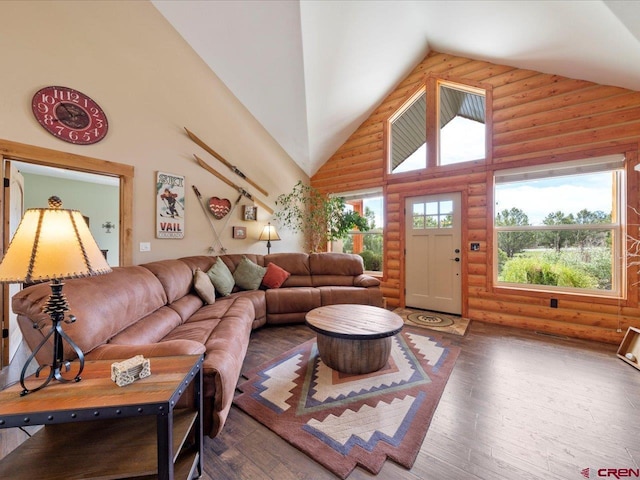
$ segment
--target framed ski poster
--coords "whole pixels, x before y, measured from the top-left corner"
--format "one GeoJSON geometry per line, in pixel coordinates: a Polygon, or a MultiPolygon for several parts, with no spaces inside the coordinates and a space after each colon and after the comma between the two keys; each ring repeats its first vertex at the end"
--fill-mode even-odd
{"type": "Polygon", "coordinates": [[[185,210],[184,205],[185,199],[184,176],[161,172],[157,172],[156,185],[156,238],[180,239],[184,237],[184,226],[185,210]]]}

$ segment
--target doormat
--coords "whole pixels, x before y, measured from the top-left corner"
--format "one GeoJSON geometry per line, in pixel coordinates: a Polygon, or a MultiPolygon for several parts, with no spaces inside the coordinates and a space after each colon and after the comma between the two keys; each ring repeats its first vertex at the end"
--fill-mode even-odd
{"type": "Polygon", "coordinates": [[[435,332],[413,327],[406,327],[393,338],[389,361],[383,369],[366,375],[348,375],[332,370],[320,360],[317,350],[316,340],[310,340],[247,374],[249,379],[237,387],[242,393],[234,399],[234,404],[342,479],[346,478],[357,465],[374,474],[379,473],[387,457],[410,470],[420,449],[433,415],[460,350],[454,337],[444,337],[435,332]]]}
{"type": "Polygon", "coordinates": [[[438,331],[464,336],[466,333],[470,320],[459,316],[436,312],[407,308],[396,308],[393,312],[400,316],[407,326],[415,326],[432,329],[438,331]]]}

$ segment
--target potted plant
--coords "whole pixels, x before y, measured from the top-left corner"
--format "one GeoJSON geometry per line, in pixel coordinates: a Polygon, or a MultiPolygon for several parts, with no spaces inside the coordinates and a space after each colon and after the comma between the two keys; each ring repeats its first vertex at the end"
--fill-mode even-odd
{"type": "Polygon", "coordinates": [[[309,252],[317,252],[330,241],[344,238],[352,229],[357,228],[361,231],[368,231],[369,227],[367,219],[355,211],[347,209],[345,198],[324,194],[313,187],[298,181],[290,194],[281,194],[276,201],[277,210],[274,216],[281,227],[304,234],[305,244],[309,252]]]}

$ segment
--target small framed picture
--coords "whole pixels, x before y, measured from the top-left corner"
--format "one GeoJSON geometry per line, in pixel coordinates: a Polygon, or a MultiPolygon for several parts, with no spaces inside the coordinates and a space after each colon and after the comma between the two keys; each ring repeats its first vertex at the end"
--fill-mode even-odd
{"type": "Polygon", "coordinates": [[[246,228],[244,227],[240,227],[234,226],[233,228],[232,226],[233,238],[236,239],[245,239],[246,237],[246,228]]]}
{"type": "Polygon", "coordinates": [[[257,207],[255,206],[250,205],[246,205],[244,206],[243,207],[243,220],[246,221],[256,221],[257,219],[257,207]]]}

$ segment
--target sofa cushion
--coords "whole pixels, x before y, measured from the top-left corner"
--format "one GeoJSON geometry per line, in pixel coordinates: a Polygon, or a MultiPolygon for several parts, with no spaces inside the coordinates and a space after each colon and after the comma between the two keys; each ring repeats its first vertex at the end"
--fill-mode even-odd
{"type": "MultiPolygon", "coordinates": [[[[164,289],[157,277],[146,268],[139,266],[115,267],[111,273],[98,276],[66,280],[63,292],[66,296],[72,313],[77,317],[77,322],[64,325],[64,330],[85,354],[89,352],[129,326],[166,305],[167,297],[164,289]]],[[[41,311],[43,302],[52,292],[48,284],[40,284],[25,289],[14,296],[12,302],[14,312],[40,324],[50,325],[49,316],[41,311]]],[[[65,351],[65,358],[75,359],[75,353],[64,341],[65,351]]],[[[41,330],[31,329],[42,337],[48,333],[49,327],[41,330]]],[[[40,364],[52,361],[47,354],[44,358],[36,357],[40,364]]]]}
{"type": "Polygon", "coordinates": [[[267,314],[307,312],[312,309],[321,306],[321,297],[319,289],[311,287],[298,287],[296,288],[283,288],[266,290],[265,292],[267,303],[267,314]]]}
{"type": "Polygon", "coordinates": [[[309,266],[309,255],[304,253],[280,253],[278,254],[271,254],[264,257],[264,260],[267,264],[271,262],[279,266],[291,274],[282,285],[284,287],[312,287],[311,272],[309,266]]]}
{"type": "Polygon", "coordinates": [[[287,279],[291,274],[287,271],[270,261],[266,268],[266,272],[262,280],[262,284],[267,288],[279,288],[287,279]]]}
{"type": "Polygon", "coordinates": [[[234,278],[226,264],[218,257],[212,267],[206,272],[218,293],[223,296],[228,296],[232,291],[235,284],[234,278]]]}
{"type": "Polygon", "coordinates": [[[314,253],[309,256],[309,262],[313,286],[353,286],[354,278],[359,275],[363,274],[364,268],[362,257],[354,254],[334,253],[314,253]]]}
{"type": "Polygon", "coordinates": [[[237,286],[245,290],[257,290],[260,286],[267,269],[256,264],[244,256],[233,273],[233,278],[237,286]]]}
{"type": "Polygon", "coordinates": [[[349,304],[355,304],[370,305],[380,307],[384,306],[381,291],[378,289],[372,289],[356,287],[346,287],[324,286],[316,288],[320,291],[322,305],[349,304]]]}
{"type": "Polygon", "coordinates": [[[158,279],[165,290],[167,298],[167,303],[169,304],[181,298],[190,292],[193,278],[193,271],[185,264],[178,260],[170,259],[147,263],[141,266],[151,271],[158,279]]]}
{"type": "Polygon", "coordinates": [[[211,280],[208,275],[201,270],[202,269],[197,268],[194,273],[193,281],[194,289],[198,294],[205,304],[213,304],[215,301],[215,288],[211,280]]]}
{"type": "Polygon", "coordinates": [[[130,345],[149,344],[158,342],[182,323],[182,320],[176,311],[166,306],[164,306],[136,322],[114,336],[109,341],[110,344],[130,345]]]}

